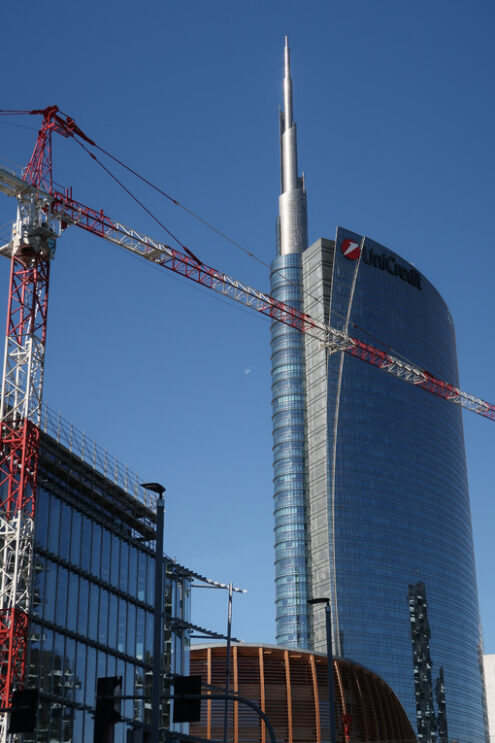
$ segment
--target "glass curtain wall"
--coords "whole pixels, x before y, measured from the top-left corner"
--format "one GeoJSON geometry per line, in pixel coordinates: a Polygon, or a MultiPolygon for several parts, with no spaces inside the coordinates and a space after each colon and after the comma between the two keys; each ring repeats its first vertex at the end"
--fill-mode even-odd
{"type": "MultiPolygon", "coordinates": [[[[272,366],[273,456],[275,536],[276,629],[277,643],[288,646],[307,647],[309,643],[307,612],[307,584],[305,506],[306,461],[305,448],[305,374],[303,337],[301,333],[279,322],[273,322],[271,332],[272,366]]],[[[271,292],[273,297],[302,311],[302,282],[301,253],[280,256],[273,261],[271,269],[271,292]]]]}
{"type": "MultiPolygon", "coordinates": [[[[123,695],[151,695],[153,639],[153,613],[155,560],[153,551],[137,541],[131,527],[102,509],[90,508],[86,498],[71,487],[70,493],[59,477],[48,471],[42,471],[37,510],[34,586],[30,629],[28,685],[39,687],[42,693],[36,734],[23,736],[25,742],[48,743],[52,741],[93,741],[96,678],[107,676],[123,676],[123,695]]],[[[190,585],[187,578],[172,578],[168,575],[166,581],[165,668],[187,672],[187,632],[179,636],[170,630],[170,617],[189,620],[190,585]]],[[[150,723],[150,700],[125,700],[122,704],[123,722],[115,726],[115,743],[125,743],[128,730],[150,723]]]]}

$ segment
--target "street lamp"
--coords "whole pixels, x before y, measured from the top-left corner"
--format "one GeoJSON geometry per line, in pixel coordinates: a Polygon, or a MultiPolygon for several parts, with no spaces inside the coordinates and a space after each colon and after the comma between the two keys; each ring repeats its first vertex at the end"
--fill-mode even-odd
{"type": "Polygon", "coordinates": [[[335,720],[334,697],[333,663],[332,642],[331,610],[329,597],[319,597],[306,600],[309,605],[325,604],[326,628],[327,655],[328,675],[328,693],[329,717],[330,743],[336,743],[336,727],[335,720]]]}
{"type": "Polygon", "coordinates": [[[153,654],[152,712],[151,727],[151,743],[159,743],[160,737],[161,714],[163,683],[162,684],[163,670],[162,660],[163,656],[163,594],[164,590],[163,583],[163,543],[164,521],[164,502],[163,495],[165,491],[165,487],[159,483],[154,482],[150,483],[142,483],[141,487],[159,495],[156,505],[156,530],[155,553],[155,580],[154,613],[153,654]]]}
{"type": "Polygon", "coordinates": [[[228,711],[228,707],[230,684],[230,659],[231,637],[232,615],[232,606],[233,592],[242,593],[247,593],[248,590],[234,587],[231,581],[228,585],[207,579],[204,582],[208,585],[194,587],[222,589],[228,590],[228,608],[227,621],[226,668],[225,675],[226,679],[225,684],[225,693],[226,691],[225,701],[223,731],[223,743],[227,743],[228,711]]]}

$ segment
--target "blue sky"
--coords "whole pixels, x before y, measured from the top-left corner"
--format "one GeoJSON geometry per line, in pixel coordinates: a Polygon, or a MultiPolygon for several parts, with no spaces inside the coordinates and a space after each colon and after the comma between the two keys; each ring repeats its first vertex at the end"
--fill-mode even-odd
{"type": "MultiPolygon", "coordinates": [[[[256,261],[169,203],[134,183],[131,187],[203,261],[261,289],[268,289],[268,268],[275,251],[275,221],[279,183],[278,124],[285,33],[290,37],[300,163],[307,180],[310,240],[334,236],[337,223],[376,239],[411,261],[436,285],[451,309],[456,327],[462,389],[494,402],[492,327],[495,256],[493,248],[494,167],[493,38],[495,7],[490,1],[367,0],[238,2],[193,0],[75,4],[49,0],[45,3],[4,3],[0,13],[2,36],[2,109],[38,109],[54,103],[73,117],[87,134],[256,255],[256,261]]],[[[252,642],[274,640],[269,342],[269,322],[73,228],[60,238],[52,271],[44,400],[145,477],[167,485],[166,546],[177,559],[218,580],[233,581],[250,592],[234,600],[234,634],[252,642]]],[[[477,416],[464,416],[485,651],[495,652],[495,602],[492,595],[494,499],[492,466],[495,425],[477,416]]],[[[167,239],[161,230],[71,142],[59,139],[54,154],[56,180],[74,187],[74,197],[158,238],[167,239]]],[[[33,148],[38,118],[0,119],[0,162],[24,166],[33,148]]],[[[195,620],[221,631],[226,619],[225,596],[197,590],[195,620]]],[[[0,197],[0,235],[7,236],[16,205],[0,197]]],[[[6,306],[8,263],[0,264],[0,279],[6,306]]]]}

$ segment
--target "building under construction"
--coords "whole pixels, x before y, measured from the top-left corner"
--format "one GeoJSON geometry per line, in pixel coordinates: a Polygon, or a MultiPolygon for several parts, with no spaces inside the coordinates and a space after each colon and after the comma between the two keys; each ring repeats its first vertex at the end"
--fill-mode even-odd
{"type": "MultiPolygon", "coordinates": [[[[139,739],[139,731],[146,730],[150,723],[153,641],[155,551],[155,496],[139,487],[135,476],[73,427],[45,410],[40,450],[40,477],[34,536],[34,572],[28,644],[26,686],[40,689],[40,703],[36,731],[24,736],[24,741],[92,741],[97,677],[122,677],[122,693],[145,698],[123,701],[121,709],[123,721],[115,726],[115,743],[139,739]],[[129,731],[134,731],[136,738],[127,738],[129,731]]],[[[163,659],[165,674],[189,672],[190,588],[192,577],[200,577],[164,557],[166,576],[163,659]]],[[[165,704],[162,725],[168,728],[170,721],[169,707],[165,704]]]]}

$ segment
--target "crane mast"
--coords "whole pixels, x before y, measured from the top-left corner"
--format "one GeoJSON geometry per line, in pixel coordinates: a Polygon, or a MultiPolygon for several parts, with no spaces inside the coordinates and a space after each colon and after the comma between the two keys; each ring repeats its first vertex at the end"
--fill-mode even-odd
{"type": "MultiPolygon", "coordinates": [[[[425,370],[314,319],[310,316],[211,267],[198,260],[110,218],[105,213],[75,201],[70,190],[63,192],[54,189],[52,178],[52,135],[54,131],[66,137],[78,137],[93,145],[71,118],[60,114],[55,106],[31,113],[43,114],[43,122],[32,157],[22,178],[0,167],[0,191],[17,199],[18,209],[11,240],[0,252],[10,258],[11,266],[3,376],[0,406],[0,704],[3,709],[9,706],[12,690],[23,685],[25,680],[34,540],[34,525],[38,476],[41,409],[46,335],[50,262],[54,255],[56,239],[68,225],[75,225],[169,270],[317,339],[330,352],[345,352],[382,370],[491,420],[495,420],[495,406],[435,377],[425,370]]],[[[0,743],[7,742],[7,715],[0,715],[0,743]]]]}
{"type": "MultiPolygon", "coordinates": [[[[50,263],[54,252],[58,220],[54,220],[44,212],[44,202],[37,199],[36,190],[28,190],[18,201],[17,217],[9,246],[11,264],[4,362],[0,407],[0,707],[8,707],[13,689],[23,686],[25,680],[33,558],[34,523],[38,477],[39,446],[50,263]]],[[[51,130],[49,117],[45,117],[31,161],[25,173],[26,184],[51,189],[51,130]]],[[[7,741],[7,714],[0,715],[0,742],[7,741]]]]}

